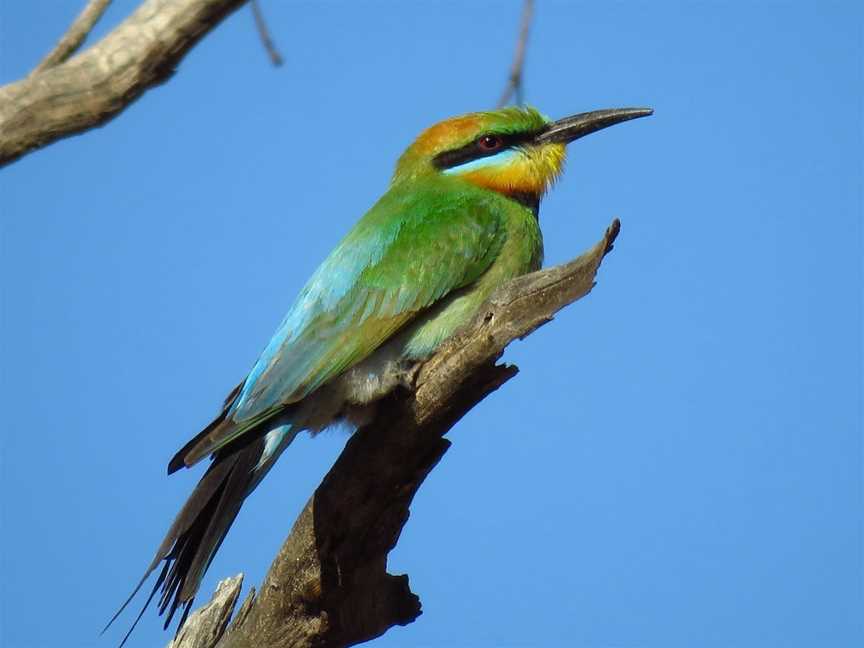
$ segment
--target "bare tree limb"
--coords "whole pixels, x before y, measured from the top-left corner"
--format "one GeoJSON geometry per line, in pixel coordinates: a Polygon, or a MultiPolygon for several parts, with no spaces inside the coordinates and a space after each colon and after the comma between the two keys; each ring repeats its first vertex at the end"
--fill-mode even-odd
{"type": "Polygon", "coordinates": [[[199,40],[246,0],[145,0],[133,14],[93,46],[62,63],[0,88],[0,166],[61,138],[104,124],[118,114],[146,91],[168,79],[184,56],[199,40]]]}
{"type": "Polygon", "coordinates": [[[591,292],[597,270],[620,230],[617,218],[594,247],[569,263],[517,278],[496,291],[467,328],[448,342],[430,359],[416,367],[414,386],[385,398],[379,405],[373,420],[356,432],[296,520],[289,535],[272,564],[258,595],[249,597],[217,648],[339,647],[352,645],[379,636],[392,626],[409,624],[422,613],[419,598],[410,590],[407,575],[394,576],[386,572],[388,553],[397,543],[415,493],[451,444],[443,436],[464,414],[517,373],[516,366],[495,364],[509,343],[526,336],[553,318],[558,310],[591,292]]]}
{"type": "Polygon", "coordinates": [[[499,108],[505,106],[515,94],[517,104],[523,104],[523,75],[525,55],[530,28],[533,17],[534,4],[533,0],[524,0],[519,32],[514,56],[509,75],[507,84],[497,104],[499,108]]]}
{"type": "Polygon", "coordinates": [[[166,648],[213,648],[223,636],[239,596],[242,585],[243,575],[239,574],[219,582],[216,591],[210,601],[191,614],[177,636],[170,642],[166,648]]]}
{"type": "Polygon", "coordinates": [[[256,594],[256,590],[254,586],[250,588],[250,589],[243,603],[232,621],[228,631],[231,632],[234,628],[238,627],[245,622],[247,616],[255,600],[256,594]]]}
{"type": "Polygon", "coordinates": [[[31,73],[31,76],[64,62],[78,49],[110,4],[111,0],[90,0],[51,52],[47,54],[31,73]]]}
{"type": "Polygon", "coordinates": [[[257,30],[261,41],[273,65],[278,67],[282,65],[284,61],[281,55],[271,37],[267,25],[260,8],[258,0],[251,0],[251,6],[257,30]]]}

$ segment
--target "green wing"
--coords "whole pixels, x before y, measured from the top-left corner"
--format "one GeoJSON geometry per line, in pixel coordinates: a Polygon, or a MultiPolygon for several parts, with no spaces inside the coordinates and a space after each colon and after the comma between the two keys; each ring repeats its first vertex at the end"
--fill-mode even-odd
{"type": "Polygon", "coordinates": [[[286,405],[296,402],[366,357],[416,315],[452,291],[473,283],[493,263],[507,235],[499,202],[478,192],[462,189],[458,193],[448,181],[432,181],[425,190],[392,188],[355,226],[314,273],[256,363],[223,419],[210,426],[186,447],[185,462],[188,466],[282,409],[286,405]]]}

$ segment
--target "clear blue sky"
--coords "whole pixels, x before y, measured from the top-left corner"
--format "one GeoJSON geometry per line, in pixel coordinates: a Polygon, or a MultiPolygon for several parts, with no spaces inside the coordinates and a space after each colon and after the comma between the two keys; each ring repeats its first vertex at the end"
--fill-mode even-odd
{"type": "MultiPolygon", "coordinates": [[[[377,647],[574,646],[580,648],[850,648],[864,645],[862,575],[862,11],[860,3],[539,2],[526,68],[527,99],[553,118],[601,107],[651,105],[656,116],[599,133],[573,145],[567,173],[540,210],[549,264],[570,259],[596,240],[613,216],[624,226],[593,293],[505,355],[522,373],[465,418],[449,435],[454,445],[423,487],[390,564],[393,573],[407,572],[425,607],[421,619],[378,640],[377,647]]],[[[520,2],[288,2],[262,1],[287,64],[279,70],[268,66],[246,8],[228,19],[184,60],[175,76],[103,128],[53,145],[2,170],[2,536],[0,643],[5,648],[113,646],[130,617],[101,641],[97,632],[136,581],[200,471],[165,477],[166,460],[212,416],[225,393],[244,375],[315,265],[385,188],[396,157],[422,128],[446,116],[491,107],[501,90],[512,52],[520,2]]],[[[241,571],[258,584],[298,511],[345,442],[332,433],[296,443],[244,508],[202,586],[208,596],[218,579],[241,571]]],[[[84,1],[35,0],[1,5],[3,83],[24,76],[54,43],[84,1]]],[[[131,646],[162,646],[168,639],[152,611],[141,622],[131,646]]],[[[115,1],[96,34],[119,22],[136,3],[115,1]]]]}

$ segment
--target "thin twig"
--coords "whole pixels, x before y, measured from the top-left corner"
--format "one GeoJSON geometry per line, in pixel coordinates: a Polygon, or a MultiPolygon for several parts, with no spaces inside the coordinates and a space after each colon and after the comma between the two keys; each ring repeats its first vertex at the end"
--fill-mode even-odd
{"type": "Polygon", "coordinates": [[[260,8],[258,0],[251,0],[251,6],[257,30],[262,43],[273,65],[278,67],[282,65],[284,61],[270,35],[267,25],[260,8]]]}
{"type": "Polygon", "coordinates": [[[109,5],[112,0],[90,0],[51,52],[49,52],[31,73],[31,76],[63,62],[69,58],[81,45],[109,5]]]}
{"type": "Polygon", "coordinates": [[[523,70],[528,37],[533,16],[534,0],[524,0],[520,26],[519,34],[507,84],[497,104],[499,108],[505,106],[515,94],[517,104],[523,104],[523,70]]]}

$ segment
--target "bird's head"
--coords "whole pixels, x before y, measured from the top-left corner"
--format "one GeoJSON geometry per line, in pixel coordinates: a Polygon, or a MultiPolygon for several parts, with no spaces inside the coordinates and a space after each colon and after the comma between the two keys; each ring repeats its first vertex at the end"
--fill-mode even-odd
{"type": "Polygon", "coordinates": [[[561,173],[568,143],[585,135],[621,122],[652,114],[652,109],[636,108],[601,110],[576,115],[553,122],[532,107],[509,107],[499,110],[466,114],[443,121],[425,130],[400,158],[393,179],[394,183],[409,179],[416,179],[432,174],[442,174],[458,178],[475,185],[509,195],[530,196],[538,200],[561,173]]]}

